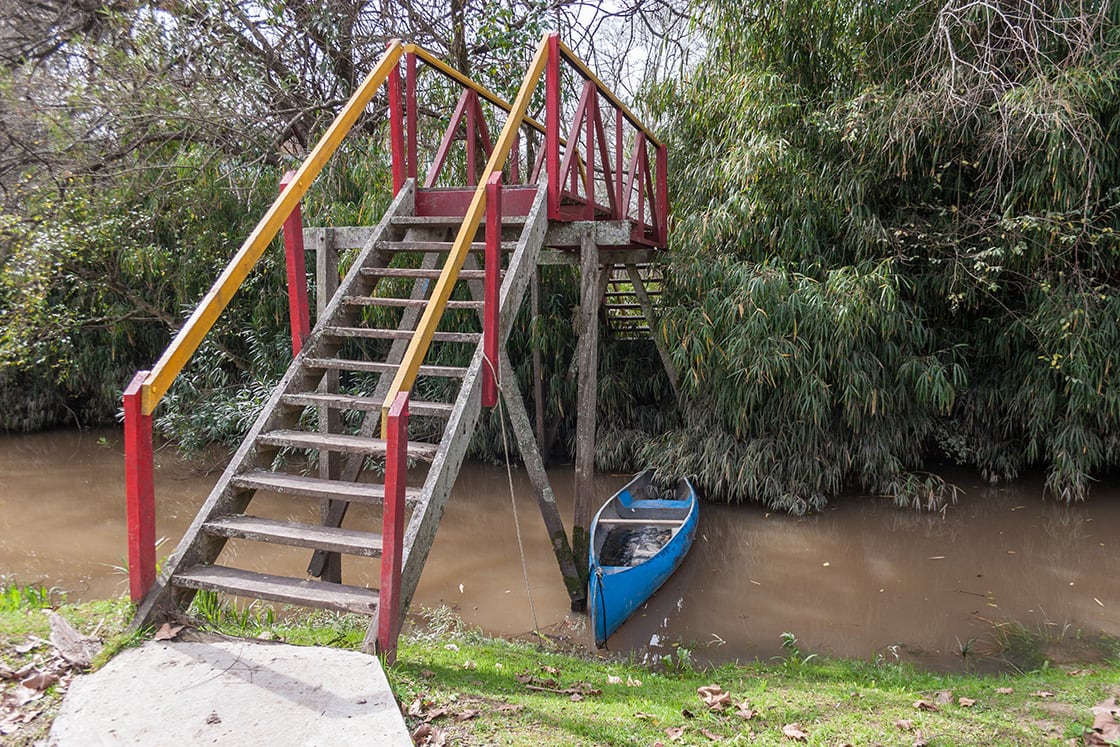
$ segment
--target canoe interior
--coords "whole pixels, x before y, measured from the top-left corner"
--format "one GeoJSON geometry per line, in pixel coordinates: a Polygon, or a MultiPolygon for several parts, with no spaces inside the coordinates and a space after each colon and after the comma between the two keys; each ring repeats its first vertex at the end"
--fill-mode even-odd
{"type": "Polygon", "coordinates": [[[649,471],[639,475],[615,495],[599,512],[593,542],[593,556],[602,568],[634,567],[651,558],[679,532],[692,507],[689,487],[685,481],[681,480],[675,491],[661,491],[652,484],[649,471]]]}

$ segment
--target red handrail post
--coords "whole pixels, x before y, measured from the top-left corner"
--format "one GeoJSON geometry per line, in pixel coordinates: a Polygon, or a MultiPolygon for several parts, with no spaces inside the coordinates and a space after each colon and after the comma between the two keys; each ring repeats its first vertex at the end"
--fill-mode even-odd
{"type": "MultiPolygon", "coordinates": [[[[292,341],[293,358],[298,355],[310,332],[306,269],[305,260],[301,206],[297,203],[283,225],[289,305],[289,313],[292,341]]],[[[280,184],[281,192],[286,189],[295,176],[295,171],[289,171],[283,177],[280,184]]]]}
{"type": "Polygon", "coordinates": [[[478,133],[478,117],[479,107],[477,93],[469,88],[465,91],[466,103],[466,156],[468,185],[476,186],[478,182],[477,155],[478,133]]]}
{"type": "Polygon", "coordinates": [[[489,408],[497,404],[498,387],[499,292],[501,257],[502,187],[500,171],[489,176],[486,187],[486,226],[483,337],[482,406],[489,408]]]}
{"type": "Polygon", "coordinates": [[[152,586],[156,579],[154,477],[151,415],[143,413],[142,386],[150,371],[138,371],[123,394],[125,457],[126,503],[128,534],[128,558],[130,597],[137,604],[152,586]]]}
{"type": "Polygon", "coordinates": [[[405,57],[405,68],[406,86],[405,90],[407,127],[407,178],[416,179],[418,173],[417,94],[417,57],[415,52],[406,52],[405,57]]]}
{"type": "Polygon", "coordinates": [[[407,476],[408,405],[410,396],[406,390],[396,396],[387,416],[385,485],[382,529],[383,547],[381,561],[377,643],[378,651],[388,665],[394,663],[400,626],[400,593],[404,530],[405,492],[407,476]]]}
{"type": "Polygon", "coordinates": [[[628,205],[624,204],[623,195],[623,149],[624,145],[623,130],[623,114],[621,109],[616,109],[615,134],[616,146],[615,157],[616,189],[616,213],[614,217],[617,220],[624,220],[628,212],[628,205]]]}
{"type": "Polygon", "coordinates": [[[392,160],[392,175],[394,195],[399,193],[405,181],[407,169],[402,102],[401,97],[400,63],[398,63],[393,69],[388,78],[388,88],[390,133],[392,160]]]}
{"type": "Polygon", "coordinates": [[[667,168],[668,152],[666,144],[662,144],[658,147],[657,168],[657,241],[660,246],[665,247],[667,242],[668,214],[669,210],[668,191],[668,177],[667,168]]]}
{"type": "Polygon", "coordinates": [[[546,68],[546,167],[548,179],[547,194],[547,210],[549,219],[560,219],[560,205],[561,183],[559,150],[560,146],[560,59],[559,36],[556,32],[548,36],[548,48],[546,68]]]}

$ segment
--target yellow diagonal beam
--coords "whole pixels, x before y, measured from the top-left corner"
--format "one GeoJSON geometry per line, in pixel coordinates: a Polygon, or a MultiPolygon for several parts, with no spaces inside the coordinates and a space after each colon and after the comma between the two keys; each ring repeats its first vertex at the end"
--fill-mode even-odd
{"type": "Polygon", "coordinates": [[[539,46],[512,106],[501,133],[496,141],[442,271],[390,387],[382,408],[382,430],[387,422],[388,411],[398,393],[411,389],[443,313],[486,208],[486,183],[490,175],[502,170],[518,130],[524,119],[533,93],[543,73],[548,57],[547,35],[539,46]]]}
{"type": "Polygon", "coordinates": [[[351,129],[369,102],[394,68],[403,53],[403,44],[394,40],[372,70],[338,115],[297,171],[293,180],[274,202],[258,223],[156,364],[142,386],[142,405],[144,414],[150,415],[173,381],[194,353],[292,211],[302,199],[315,179],[351,129]]]}

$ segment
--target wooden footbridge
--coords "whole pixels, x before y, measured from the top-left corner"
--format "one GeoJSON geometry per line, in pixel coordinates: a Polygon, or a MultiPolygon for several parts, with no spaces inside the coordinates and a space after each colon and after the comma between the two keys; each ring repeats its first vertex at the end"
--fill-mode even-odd
{"type": "Polygon", "coordinates": [[[139,605],[135,623],[143,626],[187,607],[198,590],[371,615],[365,646],[393,657],[401,618],[412,597],[481,409],[504,401],[574,608],[584,600],[588,526],[597,497],[591,491],[594,456],[598,319],[605,298],[609,322],[624,335],[650,334],[654,310],[644,283],[667,236],[666,148],[554,34],[543,39],[512,105],[412,44],[393,42],[298,170],[287,176],[278,197],[152,370],[138,372],[124,394],[131,595],[139,605]],[[281,227],[287,253],[294,359],[172,556],[156,579],[151,419],[153,411],[281,227]],[[577,499],[571,543],[561,520],[504,340],[542,264],[577,264],[582,274],[578,351],[577,499]],[[383,87],[388,103],[395,197],[377,226],[303,229],[300,201],[353,126],[383,87]],[[462,91],[421,183],[417,86],[437,79],[462,91]],[[305,548],[310,556],[309,577],[293,578],[238,569],[229,542],[260,542],[305,548]],[[320,300],[316,324],[310,330],[304,257],[305,240],[320,248],[357,250],[352,266],[339,284],[337,267],[320,267],[320,277],[333,277],[338,288],[320,300]],[[318,524],[257,517],[253,507],[277,492],[319,503],[318,524]],[[341,556],[380,557],[380,589],[342,583],[341,556]],[[381,532],[341,528],[350,504],[381,504],[381,532]],[[316,453],[317,474],[307,475],[282,457],[288,453],[316,453]],[[448,348],[473,348],[468,366],[443,365],[448,348]],[[544,80],[544,122],[527,115],[542,76],[544,80]],[[355,387],[356,374],[375,375],[374,387],[355,387]],[[504,123],[494,139],[487,124],[487,112],[504,123]],[[462,332],[462,317],[478,317],[477,332],[462,332]],[[441,322],[448,311],[458,316],[454,331],[441,322]],[[370,479],[383,466],[383,481],[370,479]],[[445,186],[449,178],[467,186],[445,186]]]}

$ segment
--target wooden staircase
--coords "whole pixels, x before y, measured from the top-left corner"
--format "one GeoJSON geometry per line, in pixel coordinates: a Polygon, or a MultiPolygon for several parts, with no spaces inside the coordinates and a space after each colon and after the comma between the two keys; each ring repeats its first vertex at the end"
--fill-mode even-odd
{"type": "MultiPolygon", "coordinates": [[[[379,605],[378,591],[363,584],[341,584],[340,555],[380,558],[383,538],[365,515],[366,525],[341,528],[348,508],[353,504],[378,507],[386,489],[373,478],[386,453],[386,442],[378,437],[383,403],[462,216],[414,216],[417,192],[412,181],[405,185],[367,241],[297,357],[286,372],[138,612],[137,622],[148,625],[170,612],[184,610],[198,591],[206,590],[239,597],[374,615],[379,605]],[[319,579],[261,572],[237,567],[237,545],[252,542],[314,551],[308,572],[319,579]],[[260,517],[273,493],[308,501],[308,517],[318,508],[319,521],[294,521],[260,517]]],[[[480,411],[483,354],[480,333],[461,330],[474,314],[482,315],[482,224],[448,307],[457,329],[437,331],[414,390],[407,452],[410,469],[399,609],[407,610],[480,411]]],[[[503,280],[500,293],[500,340],[504,342],[535,267],[547,226],[544,187],[537,190],[527,214],[502,217],[503,280]]]]}
{"type": "Polygon", "coordinates": [[[650,310],[654,309],[661,293],[661,276],[658,267],[652,263],[613,268],[608,277],[603,302],[603,307],[607,325],[616,339],[649,339],[652,334],[649,324],[650,310]],[[641,283],[634,283],[631,273],[636,273],[641,283]]]}

